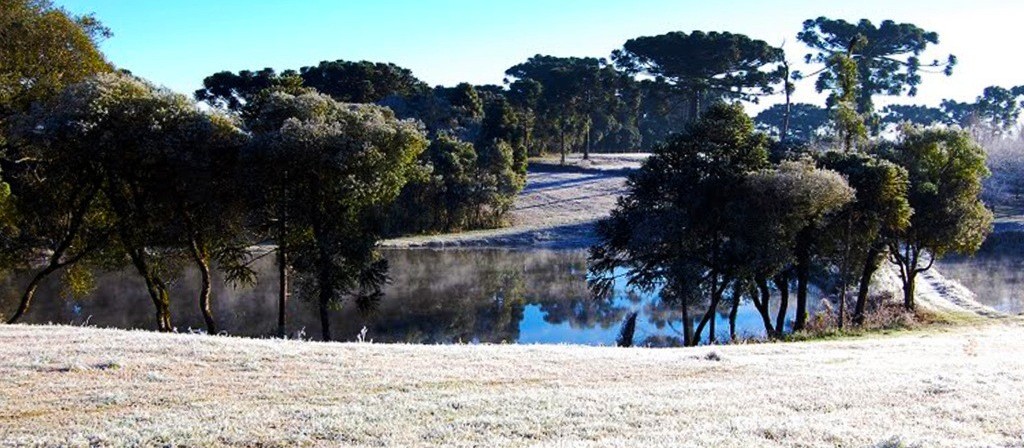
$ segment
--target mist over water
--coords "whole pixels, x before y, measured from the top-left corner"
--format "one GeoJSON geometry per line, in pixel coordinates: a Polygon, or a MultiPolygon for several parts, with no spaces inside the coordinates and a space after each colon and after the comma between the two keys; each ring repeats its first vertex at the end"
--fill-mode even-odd
{"type": "MultiPolygon", "coordinates": [[[[367,338],[379,342],[442,343],[567,343],[597,345],[613,345],[623,319],[631,310],[639,310],[635,340],[637,345],[670,346],[682,344],[681,314],[677,306],[663,303],[656,292],[647,295],[626,289],[623,281],[618,284],[611,299],[594,299],[587,286],[587,255],[585,251],[509,250],[388,250],[383,253],[390,263],[391,280],[377,309],[367,316],[348,303],[332,313],[332,324],[337,339],[354,340],[365,325],[367,338]]],[[[62,292],[55,278],[40,288],[25,323],[87,324],[102,327],[154,329],[153,306],[142,282],[132,269],[96,274],[97,290],[79,299],[62,292]]],[[[265,257],[254,264],[260,278],[255,285],[234,288],[216,274],[213,287],[213,312],[222,331],[232,335],[267,337],[277,332],[277,277],[273,257],[265,257]]],[[[203,320],[196,302],[200,279],[187,267],[172,283],[172,317],[178,331],[203,328],[203,320]]],[[[305,337],[319,338],[319,320],[314,303],[302,299],[301,291],[295,291],[289,305],[289,332],[293,335],[304,330],[305,337]]],[[[760,318],[753,306],[743,305],[737,319],[738,336],[757,338],[765,335],[760,318]]],[[[25,280],[23,275],[6,278],[0,286],[2,311],[12,310],[25,280]]],[[[723,306],[716,318],[718,340],[728,339],[727,309],[723,306]]],[[[695,306],[691,316],[703,311],[695,306]]]]}
{"type": "Polygon", "coordinates": [[[949,257],[936,263],[937,269],[946,277],[958,281],[973,292],[979,302],[1006,313],[1015,314],[1024,313],[1024,244],[1024,231],[1014,231],[995,232],[986,241],[978,253],[971,257],[949,257]]]}

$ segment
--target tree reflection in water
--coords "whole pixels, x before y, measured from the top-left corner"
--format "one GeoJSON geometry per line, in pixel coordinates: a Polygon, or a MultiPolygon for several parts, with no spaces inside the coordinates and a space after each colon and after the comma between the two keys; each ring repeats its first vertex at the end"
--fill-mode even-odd
{"type": "MultiPolygon", "coordinates": [[[[368,339],[381,342],[440,343],[488,343],[517,342],[614,344],[621,323],[628,312],[639,309],[635,345],[673,346],[681,344],[681,312],[659,301],[657,293],[641,294],[617,284],[613,295],[607,299],[594,299],[587,286],[587,255],[585,251],[505,250],[387,250],[392,279],[379,306],[370,315],[360,315],[350,303],[333,312],[332,323],[340,340],[353,340],[365,325],[368,339]]],[[[26,323],[70,323],[122,328],[153,328],[151,308],[142,283],[130,272],[97,273],[97,289],[84,298],[67,298],[54,282],[44,285],[26,323]]],[[[260,275],[257,285],[236,289],[224,284],[223,279],[215,277],[213,307],[216,319],[227,334],[264,337],[276,332],[276,273],[272,257],[263,258],[253,265],[260,275]]],[[[192,300],[199,283],[194,273],[186,271],[172,284],[173,322],[179,331],[203,327],[202,317],[192,300]]],[[[290,301],[290,333],[317,328],[317,316],[314,304],[303,300],[290,301]]],[[[0,282],[0,312],[9,313],[24,277],[10,276],[0,282]]],[[[742,308],[738,322],[740,335],[759,336],[763,330],[755,311],[749,306],[742,308]]],[[[727,331],[727,309],[720,311],[718,332],[727,331]]]]}

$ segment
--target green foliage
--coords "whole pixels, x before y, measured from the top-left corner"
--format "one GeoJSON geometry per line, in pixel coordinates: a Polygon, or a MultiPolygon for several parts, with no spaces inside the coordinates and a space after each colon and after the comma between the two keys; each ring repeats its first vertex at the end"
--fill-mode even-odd
{"type": "MultiPolygon", "coordinates": [[[[819,165],[842,174],[856,191],[856,200],[850,203],[844,213],[850,214],[849,219],[861,246],[873,244],[884,236],[895,235],[909,227],[912,210],[907,200],[908,179],[906,170],[894,163],[861,153],[845,153],[830,151],[819,157],[819,165]]],[[[847,221],[845,217],[836,220],[843,222],[847,221]]]]}
{"type": "MultiPolygon", "coordinates": [[[[790,105],[789,116],[789,133],[788,138],[797,141],[808,142],[822,136],[830,123],[830,119],[827,109],[815,105],[804,103],[798,103],[790,105]]],[[[771,135],[777,138],[781,136],[786,114],[786,104],[776,104],[762,111],[756,116],[755,120],[759,129],[767,131],[771,135]]]]}
{"type": "MultiPolygon", "coordinates": [[[[920,74],[922,68],[941,68],[946,75],[951,75],[957,59],[951,54],[944,63],[936,60],[923,64],[919,56],[931,45],[938,44],[938,34],[924,30],[912,24],[906,23],[898,24],[888,19],[877,26],[865,19],[854,24],[841,20],[821,17],[804,22],[802,31],[796,37],[815,52],[806,55],[806,61],[834,65],[833,57],[838,54],[846,54],[855,62],[859,86],[856,102],[856,113],[871,115],[874,111],[872,97],[879,94],[915,96],[922,79],[920,74]]],[[[816,86],[819,92],[826,90],[846,89],[837,85],[837,71],[825,70],[819,75],[816,86]]]]}
{"type": "MultiPolygon", "coordinates": [[[[730,231],[735,228],[736,211],[732,206],[742,188],[744,173],[764,167],[767,163],[767,138],[753,131],[753,123],[739,106],[715,105],[683,132],[658,148],[639,170],[630,176],[628,184],[629,191],[608,219],[598,225],[599,244],[591,250],[593,285],[598,292],[608,292],[619,269],[624,269],[630,285],[645,289],[664,284],[663,299],[680,301],[684,309],[698,301],[704,290],[711,299],[710,309],[715,308],[735,269],[730,231]]],[[[689,344],[695,340],[687,329],[685,339],[689,344]]]]}
{"type": "Polygon", "coordinates": [[[851,151],[867,137],[867,127],[865,121],[865,114],[858,111],[856,102],[859,97],[862,88],[860,84],[857,63],[848,53],[835,53],[827,61],[828,72],[833,76],[819,78],[819,83],[827,81],[828,88],[832,90],[827,102],[836,129],[842,142],[844,150],[851,151]]]}
{"type": "Polygon", "coordinates": [[[773,85],[781,81],[781,74],[776,67],[784,58],[782,50],[743,35],[726,32],[708,32],[695,31],[689,34],[674,32],[656,36],[648,36],[631,39],[624,44],[623,48],[612,53],[613,60],[629,74],[642,74],[661,79],[691,95],[694,117],[700,110],[701,95],[709,93],[719,98],[755,100],[758,95],[773,93],[773,85]]]}
{"type": "Polygon", "coordinates": [[[943,100],[938,108],[918,105],[893,105],[885,107],[882,123],[898,125],[902,123],[924,126],[943,125],[970,128],[983,133],[998,136],[1012,130],[1019,122],[1022,104],[1021,96],[1024,96],[1024,86],[1009,88],[989,85],[976,99],[974,103],[961,102],[949,99],[943,100]]]}
{"type": "Polygon", "coordinates": [[[892,238],[889,243],[891,261],[899,267],[904,284],[904,299],[908,309],[914,306],[914,280],[917,274],[930,268],[935,260],[949,253],[970,254],[978,249],[992,228],[992,214],[980,199],[982,180],[990,174],[985,165],[985,152],[965,131],[950,129],[920,129],[906,128],[900,141],[884,149],[884,156],[905,169],[909,177],[908,202],[913,211],[909,227],[892,238]]]}
{"type": "Polygon", "coordinates": [[[429,90],[428,86],[413,75],[411,71],[391,63],[375,63],[367,61],[355,62],[351,61],[337,60],[335,61],[323,61],[315,66],[301,67],[299,73],[305,85],[342,102],[363,103],[374,103],[392,95],[409,97],[416,93],[429,90]]]}
{"type": "Polygon", "coordinates": [[[509,68],[505,73],[512,81],[510,87],[512,94],[517,97],[517,103],[536,114],[534,134],[536,143],[547,149],[556,148],[561,155],[578,150],[588,151],[593,143],[619,131],[623,126],[622,117],[630,115],[624,112],[629,107],[620,94],[629,84],[629,80],[600,58],[563,58],[551,56],[537,55],[525,62],[509,68]]]}
{"type": "Polygon", "coordinates": [[[982,187],[982,180],[990,174],[985,165],[985,152],[965,131],[945,129],[905,129],[902,140],[886,150],[885,155],[909,173],[910,188],[908,195],[910,205],[914,211],[909,229],[899,237],[904,243],[919,246],[937,258],[949,253],[970,254],[977,250],[991,229],[991,215],[979,198],[982,187]]]}
{"type": "Polygon", "coordinates": [[[74,16],[61,8],[56,8],[47,0],[1,0],[0,5],[0,119],[13,113],[27,111],[30,104],[53,96],[65,86],[81,81],[94,74],[113,69],[97,48],[98,41],[110,36],[110,31],[91,15],[74,16]]]}
{"type": "MultiPolygon", "coordinates": [[[[203,117],[185,98],[155,89],[139,81],[121,74],[103,74],[66,88],[55,100],[17,118],[12,140],[13,155],[27,162],[10,171],[12,186],[18,201],[19,249],[26,251],[50,251],[49,260],[36,279],[82,260],[127,253],[145,280],[160,314],[160,329],[171,330],[165,277],[172,269],[165,256],[174,252],[171,210],[162,198],[171,194],[164,184],[169,176],[161,161],[166,157],[179,154],[179,146],[205,139],[203,117]],[[115,234],[118,238],[115,245],[108,239],[115,234]]],[[[30,284],[16,318],[27,308],[33,289],[30,284]]]]}
{"type": "Polygon", "coordinates": [[[259,95],[266,90],[281,90],[298,95],[303,87],[303,80],[295,71],[288,71],[278,74],[271,68],[265,68],[256,72],[245,70],[236,73],[225,71],[219,72],[205,78],[203,82],[204,88],[197,90],[194,94],[195,100],[205,102],[214,107],[239,112],[247,105],[258,99],[259,95]]]}
{"type": "Polygon", "coordinates": [[[415,170],[417,157],[427,147],[427,140],[415,123],[397,120],[390,110],[378,106],[342,104],[324,95],[311,93],[296,96],[283,93],[273,93],[261,105],[250,125],[254,133],[253,157],[271,169],[261,171],[279,173],[286,177],[266,179],[266,189],[282,184],[287,191],[282,208],[292,230],[287,248],[294,256],[294,267],[308,295],[316,297],[320,309],[323,337],[329,341],[331,337],[327,313],[330,308],[337,307],[346,296],[353,296],[361,309],[372,307],[386,279],[387,263],[376,254],[375,246],[382,229],[379,213],[392,203],[415,170]]]}

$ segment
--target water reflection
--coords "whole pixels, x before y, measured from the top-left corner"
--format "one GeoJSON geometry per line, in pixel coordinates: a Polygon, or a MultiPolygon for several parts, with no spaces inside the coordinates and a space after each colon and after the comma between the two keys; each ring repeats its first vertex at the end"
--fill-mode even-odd
{"type": "Polygon", "coordinates": [[[979,302],[1004,312],[1014,314],[1024,313],[1024,291],[1020,288],[1024,281],[1024,237],[1024,231],[1005,231],[995,233],[990,236],[976,255],[972,257],[951,257],[936,263],[937,267],[944,276],[958,281],[973,292],[979,302]]]}
{"type": "MultiPolygon", "coordinates": [[[[368,338],[380,342],[452,343],[456,342],[614,344],[623,317],[632,310],[639,310],[635,340],[638,345],[670,346],[681,345],[681,312],[660,302],[657,294],[639,294],[618,285],[609,300],[593,300],[586,286],[586,251],[428,250],[395,250],[384,253],[391,263],[392,283],[386,288],[384,300],[372,315],[361,315],[349,304],[334,312],[332,325],[340,339],[353,340],[365,325],[368,338]]],[[[70,298],[61,293],[54,281],[43,286],[25,321],[31,323],[70,323],[122,328],[153,328],[153,309],[142,282],[129,270],[121,272],[98,274],[98,289],[85,298],[70,298]]],[[[230,335],[267,336],[276,332],[276,277],[272,257],[266,257],[254,265],[261,277],[256,285],[234,289],[215,277],[213,310],[221,328],[230,335]]],[[[171,285],[173,322],[179,331],[204,327],[195,299],[199,280],[189,271],[171,285]]],[[[295,299],[290,303],[289,330],[318,334],[318,318],[313,304],[295,299]]],[[[759,315],[751,305],[741,307],[737,321],[738,334],[747,337],[764,336],[759,315]]],[[[3,281],[3,312],[12,310],[23,278],[9,278],[3,281]]],[[[727,340],[728,324],[726,308],[716,316],[718,340],[727,340]]]]}

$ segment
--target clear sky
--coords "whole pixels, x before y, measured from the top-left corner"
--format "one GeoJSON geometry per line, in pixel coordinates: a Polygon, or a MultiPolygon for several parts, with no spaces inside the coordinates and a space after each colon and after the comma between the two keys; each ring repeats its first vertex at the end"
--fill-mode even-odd
{"type": "MultiPolygon", "coordinates": [[[[502,82],[504,70],[536,54],[605,57],[631,37],[692,30],[739,32],[786,48],[789,58],[801,64],[807,49],[794,38],[803,20],[823,16],[853,21],[866,18],[876,22],[886,19],[912,23],[940,34],[940,45],[929,51],[923,59],[941,59],[951,52],[960,58],[953,77],[927,76],[916,99],[899,101],[937,104],[943,97],[971,101],[986,85],[1024,85],[1024,61],[1019,56],[1024,2],[1013,0],[843,0],[728,0],[520,0],[499,2],[478,0],[60,0],[54,1],[75,13],[94,12],[115,34],[101,46],[112,62],[152,81],[187,94],[200,87],[204,76],[223,70],[296,68],[336,59],[392,62],[411,69],[417,77],[431,84],[451,85],[464,81],[477,84],[502,82]]],[[[798,100],[821,102],[809,81],[798,86],[798,100]]]]}

